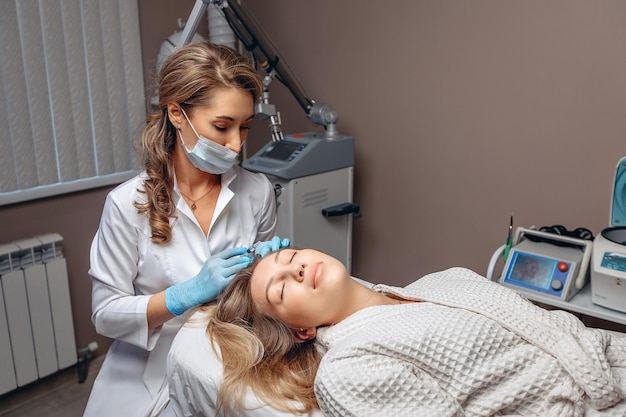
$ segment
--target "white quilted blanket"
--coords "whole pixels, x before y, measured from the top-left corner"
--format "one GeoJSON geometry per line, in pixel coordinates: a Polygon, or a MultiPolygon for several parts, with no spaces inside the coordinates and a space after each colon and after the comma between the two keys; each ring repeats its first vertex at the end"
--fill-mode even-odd
{"type": "Polygon", "coordinates": [[[318,337],[324,356],[316,380],[316,393],[322,410],[326,416],[531,416],[551,417],[626,416],[626,402],[623,398],[626,391],[626,337],[617,336],[601,330],[585,328],[577,318],[563,311],[548,311],[534,306],[512,290],[491,282],[467,269],[453,268],[442,272],[428,275],[405,288],[376,285],[376,290],[409,299],[420,299],[426,302],[368,308],[325,330],[318,337]]]}

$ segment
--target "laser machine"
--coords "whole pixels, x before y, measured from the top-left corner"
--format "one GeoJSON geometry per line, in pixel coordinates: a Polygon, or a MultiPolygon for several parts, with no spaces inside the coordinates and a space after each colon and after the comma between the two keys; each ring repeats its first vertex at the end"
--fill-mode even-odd
{"type": "MultiPolygon", "coordinates": [[[[527,228],[518,227],[513,238],[493,253],[488,269],[487,278],[493,280],[494,268],[499,258],[504,254],[504,266],[501,276],[495,280],[502,284],[513,288],[530,299],[548,304],[553,304],[555,300],[568,301],[589,283],[589,266],[593,244],[589,235],[586,239],[527,228]]],[[[586,234],[590,234],[585,228],[586,234]]]]}
{"type": "Polygon", "coordinates": [[[535,230],[522,228],[517,228],[516,236],[504,266],[503,272],[498,282],[504,285],[513,287],[519,292],[530,295],[533,300],[538,297],[556,298],[561,300],[568,301],[589,282],[588,266],[592,250],[592,241],[535,230]]]}
{"type": "Polygon", "coordinates": [[[264,173],[274,185],[277,202],[277,235],[290,238],[293,246],[318,249],[331,255],[343,262],[347,269],[351,271],[352,235],[352,220],[360,216],[360,207],[353,203],[354,137],[339,134],[336,126],[337,114],[328,104],[316,102],[308,96],[242,1],[208,0],[197,0],[180,38],[180,45],[186,44],[192,39],[201,15],[207,7],[215,7],[220,10],[235,34],[265,73],[263,98],[255,107],[256,116],[263,120],[269,120],[272,140],[251,157],[243,161],[242,166],[251,171],[264,173]],[[323,132],[310,132],[285,135],[281,129],[280,115],[269,101],[269,85],[275,77],[287,87],[314,125],[324,126],[323,132]]]}

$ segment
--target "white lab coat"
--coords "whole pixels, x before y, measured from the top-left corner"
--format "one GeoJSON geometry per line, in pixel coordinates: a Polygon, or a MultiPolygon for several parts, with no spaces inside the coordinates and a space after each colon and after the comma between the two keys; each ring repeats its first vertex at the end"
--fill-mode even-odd
{"type": "Polygon", "coordinates": [[[276,227],[276,204],[272,185],[263,174],[249,172],[236,165],[222,176],[222,187],[207,238],[175,185],[176,219],[172,220],[172,241],[166,245],[157,245],[150,240],[151,231],[147,216],[138,213],[132,202],[146,198],[136,190],[142,189],[145,172],[122,184],[110,192],[106,199],[99,228],[92,242],[89,273],[92,280],[92,320],[98,333],[114,339],[94,385],[84,416],[142,416],[159,415],[168,402],[168,390],[166,378],[166,356],[172,340],[185,318],[177,317],[157,329],[149,330],[147,326],[146,309],[150,296],[194,276],[210,256],[230,247],[246,246],[273,238],[276,227]]]}

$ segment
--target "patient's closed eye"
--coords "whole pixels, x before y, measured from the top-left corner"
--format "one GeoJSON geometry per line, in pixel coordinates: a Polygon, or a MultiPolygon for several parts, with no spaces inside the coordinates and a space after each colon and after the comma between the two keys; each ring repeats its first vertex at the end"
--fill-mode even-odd
{"type": "MultiPolygon", "coordinates": [[[[287,262],[286,265],[291,265],[296,255],[297,251],[294,250],[290,255],[288,251],[283,251],[278,253],[286,253],[287,257],[285,258],[287,262]]],[[[282,284],[280,288],[279,301],[280,302],[282,302],[284,298],[285,286],[285,280],[286,276],[282,276],[282,284]]],[[[278,263],[280,262],[280,258],[279,260],[278,255],[277,253],[276,262],[278,263]]],[[[303,276],[303,272],[301,269],[299,272],[299,276],[303,276]]]]}

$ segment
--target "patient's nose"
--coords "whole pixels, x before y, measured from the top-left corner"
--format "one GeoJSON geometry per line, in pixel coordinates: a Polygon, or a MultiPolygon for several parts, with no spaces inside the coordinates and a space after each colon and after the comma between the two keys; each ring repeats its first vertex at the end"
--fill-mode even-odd
{"type": "Polygon", "coordinates": [[[305,265],[299,263],[295,265],[295,267],[294,276],[297,281],[302,282],[304,278],[304,275],[305,265]]]}

